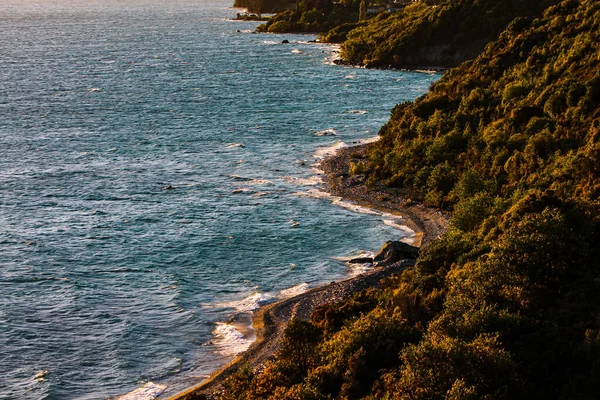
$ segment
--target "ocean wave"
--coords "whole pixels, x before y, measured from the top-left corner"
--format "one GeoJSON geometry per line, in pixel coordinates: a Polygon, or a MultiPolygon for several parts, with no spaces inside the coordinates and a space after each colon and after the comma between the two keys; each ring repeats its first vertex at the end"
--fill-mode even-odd
{"type": "Polygon", "coordinates": [[[378,215],[382,215],[384,214],[374,209],[362,206],[347,200],[345,200],[341,197],[332,195],[329,193],[319,189],[313,189],[303,192],[297,192],[294,194],[304,197],[308,197],[320,199],[329,199],[333,204],[347,209],[354,212],[364,214],[378,215]]]}
{"type": "Polygon", "coordinates": [[[373,266],[370,264],[350,264],[348,268],[348,274],[350,277],[354,277],[369,271],[373,269],[373,266]]]}
{"type": "Polygon", "coordinates": [[[331,44],[330,46],[329,44],[329,54],[324,59],[322,64],[334,66],[336,65],[334,61],[338,59],[339,59],[339,57],[340,45],[331,44]]]}
{"type": "Polygon", "coordinates": [[[333,204],[357,213],[381,216],[383,224],[402,232],[400,240],[401,240],[409,244],[413,243],[416,236],[414,231],[403,223],[403,219],[401,216],[389,213],[379,211],[375,209],[363,206],[344,199],[338,196],[334,196],[329,193],[319,189],[312,189],[302,192],[296,192],[293,194],[303,197],[309,197],[319,199],[329,199],[333,204]]]}
{"type": "Polygon", "coordinates": [[[252,185],[271,185],[275,184],[271,181],[266,179],[258,179],[240,176],[238,175],[229,175],[229,177],[237,181],[239,181],[252,185]]]}
{"type": "Polygon", "coordinates": [[[347,209],[354,212],[364,214],[378,215],[382,215],[382,213],[378,211],[371,208],[365,207],[349,201],[343,200],[342,198],[334,196],[332,200],[333,204],[347,209]]]}
{"type": "Polygon", "coordinates": [[[329,128],[324,130],[316,132],[315,135],[318,136],[336,136],[338,135],[336,131],[332,128],[329,128]]]}
{"type": "Polygon", "coordinates": [[[282,178],[286,181],[290,183],[296,184],[302,186],[313,186],[318,185],[322,183],[322,179],[318,176],[312,176],[308,178],[304,178],[288,176],[283,176],[282,178]]]}
{"type": "Polygon", "coordinates": [[[27,283],[49,282],[56,281],[69,282],[69,279],[65,277],[58,277],[50,276],[52,277],[38,276],[18,276],[14,277],[10,277],[4,278],[5,277],[0,278],[0,283],[12,283],[10,284],[27,283]]]}
{"type": "Polygon", "coordinates": [[[261,306],[270,302],[273,300],[273,295],[257,292],[243,299],[229,302],[219,303],[218,306],[226,308],[232,308],[239,312],[251,312],[257,310],[261,306]]]}
{"type": "Polygon", "coordinates": [[[365,139],[359,141],[360,144],[367,144],[376,142],[380,140],[380,136],[375,136],[373,137],[372,137],[365,139]]]}
{"type": "Polygon", "coordinates": [[[307,197],[319,199],[328,199],[333,197],[332,195],[327,192],[324,191],[319,189],[309,189],[309,190],[301,192],[295,192],[292,194],[302,197],[307,197]]]}
{"type": "Polygon", "coordinates": [[[228,148],[243,148],[246,146],[241,143],[231,143],[226,146],[228,148]]]}
{"type": "Polygon", "coordinates": [[[337,151],[348,146],[349,145],[342,141],[338,141],[328,146],[319,147],[312,156],[319,160],[335,155],[337,151]]]}
{"type": "Polygon", "coordinates": [[[152,382],[147,382],[147,383],[131,392],[117,397],[115,400],[152,400],[154,399],[164,392],[168,385],[156,384],[152,382]]]}
{"type": "Polygon", "coordinates": [[[347,264],[347,273],[351,278],[369,271],[373,269],[373,263],[348,263],[350,260],[358,258],[373,258],[376,252],[363,250],[359,250],[352,253],[348,255],[333,257],[333,259],[343,262],[347,264]]]}
{"type": "Polygon", "coordinates": [[[239,175],[231,174],[233,175],[229,175],[229,177],[235,180],[240,181],[248,181],[252,180],[252,178],[244,177],[239,175]]]}
{"type": "Polygon", "coordinates": [[[302,51],[298,49],[293,49],[291,52],[294,54],[303,54],[303,51],[302,51]]]}
{"type": "Polygon", "coordinates": [[[397,217],[394,219],[384,219],[383,222],[384,224],[402,232],[403,232],[403,236],[400,240],[408,244],[413,244],[417,235],[414,231],[404,224],[397,217]]]}
{"type": "Polygon", "coordinates": [[[414,233],[413,231],[401,222],[401,218],[396,218],[398,219],[384,219],[383,222],[386,225],[392,227],[396,229],[405,231],[410,233],[410,232],[414,233]]]}
{"type": "Polygon", "coordinates": [[[434,74],[438,71],[431,69],[415,69],[414,72],[430,74],[434,74]]]}
{"type": "Polygon", "coordinates": [[[368,111],[366,110],[349,110],[348,113],[355,114],[359,114],[363,115],[368,113],[368,111]]]}
{"type": "Polygon", "coordinates": [[[235,326],[228,324],[218,322],[213,332],[214,338],[211,343],[216,347],[216,352],[224,356],[234,356],[247,350],[255,339],[253,337],[249,337],[238,330],[235,326]]]}
{"type": "Polygon", "coordinates": [[[332,257],[333,259],[344,262],[347,262],[352,259],[359,258],[372,258],[375,256],[375,252],[371,251],[363,250],[360,250],[353,252],[350,254],[342,256],[332,257]]]}
{"type": "Polygon", "coordinates": [[[278,297],[281,299],[285,299],[293,297],[303,293],[307,291],[309,287],[308,283],[304,282],[300,284],[287,289],[281,290],[278,297]]]}
{"type": "Polygon", "coordinates": [[[271,185],[275,184],[271,181],[266,179],[252,179],[246,182],[249,184],[254,185],[271,185]]]}
{"type": "Polygon", "coordinates": [[[248,188],[236,188],[230,193],[235,194],[248,193],[252,192],[252,190],[248,188]]]}

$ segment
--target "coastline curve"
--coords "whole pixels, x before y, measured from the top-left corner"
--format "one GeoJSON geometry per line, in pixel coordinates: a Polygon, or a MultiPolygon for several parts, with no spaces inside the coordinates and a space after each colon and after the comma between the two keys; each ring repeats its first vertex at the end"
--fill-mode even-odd
{"type": "MultiPolygon", "coordinates": [[[[378,267],[357,276],[311,289],[301,294],[260,307],[252,316],[253,326],[256,332],[256,339],[246,351],[238,355],[233,361],[211,374],[209,378],[188,389],[168,398],[170,400],[197,400],[208,399],[230,375],[245,365],[260,369],[273,355],[279,347],[285,328],[290,320],[297,318],[308,320],[313,310],[320,305],[342,300],[353,293],[365,289],[378,286],[382,278],[400,272],[414,264],[414,260],[403,260],[387,267],[378,267]]],[[[383,188],[374,189],[368,188],[364,184],[353,181],[349,170],[352,159],[356,157],[365,157],[369,143],[363,145],[341,148],[333,156],[321,160],[320,167],[324,173],[323,177],[324,189],[329,193],[357,203],[362,206],[401,216],[407,226],[415,232],[414,246],[421,247],[438,238],[448,228],[448,215],[441,211],[428,208],[421,204],[415,204],[408,202],[399,194],[383,188]]]]}

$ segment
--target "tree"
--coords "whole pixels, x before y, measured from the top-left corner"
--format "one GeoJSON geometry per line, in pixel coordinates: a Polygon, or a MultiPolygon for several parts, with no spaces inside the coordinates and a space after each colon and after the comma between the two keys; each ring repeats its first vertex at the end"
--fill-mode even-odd
{"type": "Polygon", "coordinates": [[[367,17],[367,4],[366,0],[361,0],[359,8],[359,21],[365,20],[367,17]]]}

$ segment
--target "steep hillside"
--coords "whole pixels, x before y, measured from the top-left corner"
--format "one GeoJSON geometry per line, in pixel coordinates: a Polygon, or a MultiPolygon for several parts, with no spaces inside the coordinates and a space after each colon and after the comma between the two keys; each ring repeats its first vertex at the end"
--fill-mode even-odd
{"type": "Polygon", "coordinates": [[[282,12],[289,9],[294,9],[296,5],[296,1],[292,0],[234,0],[233,7],[247,8],[249,12],[254,13],[277,13],[282,12]]]}
{"type": "Polygon", "coordinates": [[[487,43],[496,39],[513,18],[538,16],[547,7],[558,2],[558,0],[510,0],[506,1],[486,0],[438,0],[434,2],[419,2],[396,13],[383,15],[373,20],[367,25],[351,31],[342,47],[342,58],[353,64],[371,67],[383,67],[408,68],[433,66],[438,67],[453,67],[465,60],[472,59],[481,53],[487,43]]]}
{"type": "Polygon", "coordinates": [[[366,175],[371,186],[395,186],[432,206],[452,210],[451,228],[445,235],[422,250],[415,267],[405,270],[399,277],[388,279],[383,289],[362,292],[343,302],[319,308],[309,322],[295,321],[288,326],[282,349],[262,372],[245,368],[228,380],[225,390],[215,396],[222,399],[430,399],[597,398],[600,393],[600,117],[600,3],[593,0],[567,0],[545,11],[541,19],[516,19],[479,57],[448,72],[427,94],[413,103],[397,105],[367,158],[357,159],[351,170],[366,175]]]}
{"type": "Polygon", "coordinates": [[[340,28],[345,32],[355,27],[358,20],[360,0],[344,0],[335,3],[331,0],[304,0],[299,2],[293,9],[289,9],[274,16],[265,24],[259,26],[256,31],[274,33],[299,32],[308,32],[312,33],[327,32],[332,29],[345,25],[340,28]]]}

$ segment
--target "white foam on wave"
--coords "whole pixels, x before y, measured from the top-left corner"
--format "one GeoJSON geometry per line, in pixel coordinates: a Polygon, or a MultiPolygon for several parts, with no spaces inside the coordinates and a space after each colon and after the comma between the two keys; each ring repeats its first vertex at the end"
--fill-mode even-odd
{"type": "MultiPolygon", "coordinates": [[[[251,324],[235,324],[231,323],[217,322],[213,334],[213,339],[211,342],[215,347],[217,353],[221,355],[229,357],[234,356],[247,350],[256,338],[255,332],[251,324]]],[[[258,292],[246,297],[242,300],[219,304],[218,306],[232,308],[241,313],[251,313],[263,305],[271,302],[276,299],[286,299],[298,295],[307,291],[309,287],[308,283],[304,282],[290,288],[282,290],[275,296],[258,292]]]]}
{"type": "Polygon", "coordinates": [[[340,45],[332,44],[331,44],[327,47],[329,47],[329,54],[324,59],[322,64],[334,66],[336,65],[334,61],[338,59],[339,59],[340,45]]]}
{"type": "Polygon", "coordinates": [[[350,277],[354,277],[369,271],[370,270],[374,267],[370,264],[350,264],[348,268],[348,274],[350,277]]]}
{"type": "Polygon", "coordinates": [[[380,215],[382,214],[379,211],[366,207],[358,205],[358,204],[338,198],[333,200],[332,203],[336,205],[340,206],[354,212],[363,214],[380,215]]]}
{"type": "Polygon", "coordinates": [[[231,174],[233,175],[229,175],[229,177],[235,180],[242,181],[248,181],[252,179],[253,178],[244,177],[239,175],[231,174]]]}
{"type": "Polygon", "coordinates": [[[366,110],[349,110],[348,113],[355,114],[359,114],[363,115],[368,113],[368,111],[366,110]]]}
{"type": "MultiPolygon", "coordinates": [[[[334,156],[339,150],[350,146],[343,141],[339,141],[328,146],[318,147],[312,157],[317,160],[315,163],[311,164],[312,170],[317,174],[321,175],[325,172],[320,168],[320,162],[326,158],[334,156]]],[[[366,144],[373,143],[381,139],[379,136],[375,136],[369,138],[356,141],[352,143],[360,145],[366,144]]]]}
{"type": "Polygon", "coordinates": [[[282,178],[287,182],[302,186],[313,186],[318,185],[322,183],[322,179],[318,176],[312,176],[308,178],[304,178],[288,176],[283,176],[282,178]]]}
{"type": "Polygon", "coordinates": [[[333,259],[343,262],[347,264],[347,273],[351,278],[369,271],[373,269],[373,263],[369,262],[363,263],[349,263],[350,260],[357,258],[374,258],[375,252],[363,250],[359,250],[348,255],[333,257],[333,259]]]}
{"type": "Polygon", "coordinates": [[[352,252],[352,253],[348,255],[332,257],[333,259],[344,262],[347,262],[352,259],[357,258],[368,258],[366,257],[373,258],[375,255],[375,253],[371,251],[364,250],[360,250],[358,251],[352,252]]]}
{"type": "Polygon", "coordinates": [[[414,72],[430,74],[434,74],[438,71],[436,71],[432,69],[415,69],[414,72]]]}
{"type": "MultiPolygon", "coordinates": [[[[408,244],[413,244],[416,237],[416,235],[414,231],[404,224],[402,223],[402,219],[395,216],[394,215],[394,219],[383,219],[384,224],[391,227],[404,233],[403,238],[400,240],[408,244]]],[[[388,216],[389,214],[384,215],[388,216]]]]}
{"type": "Polygon", "coordinates": [[[252,192],[252,190],[248,188],[236,188],[230,193],[235,194],[247,193],[252,192]]]}
{"type": "Polygon", "coordinates": [[[304,282],[300,284],[287,289],[281,290],[279,294],[278,298],[283,299],[285,299],[293,297],[303,293],[307,291],[309,287],[308,283],[304,282]]]}
{"type": "Polygon", "coordinates": [[[152,400],[156,398],[165,391],[168,385],[160,384],[156,384],[152,382],[147,382],[147,383],[131,392],[117,397],[116,400],[152,400]]]}
{"type": "Polygon", "coordinates": [[[234,356],[247,350],[254,340],[254,337],[246,335],[239,330],[234,325],[218,322],[213,332],[214,338],[212,342],[216,348],[216,352],[224,356],[234,356]]]}
{"type": "Polygon", "coordinates": [[[317,189],[313,189],[305,192],[299,192],[295,193],[296,195],[315,198],[322,199],[330,199],[333,204],[347,209],[351,211],[364,214],[379,215],[384,214],[376,210],[362,206],[347,200],[345,200],[341,197],[332,195],[327,192],[317,189]]]}
{"type": "Polygon", "coordinates": [[[253,185],[271,185],[275,184],[271,181],[266,179],[252,179],[247,182],[247,183],[253,185]]]}
{"type": "Polygon", "coordinates": [[[338,141],[328,146],[319,147],[312,156],[319,160],[335,155],[337,151],[348,146],[349,145],[342,141],[338,141]]]}
{"type": "Polygon", "coordinates": [[[245,146],[241,143],[231,143],[226,146],[228,148],[244,148],[245,146]]]}
{"type": "Polygon", "coordinates": [[[240,176],[238,175],[229,175],[229,177],[237,181],[240,181],[246,183],[244,184],[257,185],[273,185],[273,182],[269,180],[265,179],[258,179],[240,176]]]}
{"type": "Polygon", "coordinates": [[[329,128],[324,130],[316,132],[315,135],[318,136],[336,136],[338,135],[336,131],[332,128],[329,128]]]}
{"type": "Polygon", "coordinates": [[[330,197],[334,197],[328,193],[323,191],[319,189],[309,189],[309,190],[301,192],[295,192],[292,194],[302,197],[307,197],[319,199],[332,198],[330,197]]]}
{"type": "Polygon", "coordinates": [[[311,189],[304,192],[299,192],[293,193],[299,196],[321,199],[329,199],[333,204],[357,213],[367,214],[381,216],[383,224],[393,228],[401,232],[401,240],[409,244],[413,243],[416,236],[415,232],[403,223],[403,219],[401,216],[376,210],[371,208],[362,206],[342,198],[338,196],[334,196],[329,193],[319,189],[311,189]]]}
{"type": "Polygon", "coordinates": [[[303,54],[303,51],[302,51],[298,49],[293,49],[291,52],[294,54],[303,54]]]}
{"type": "Polygon", "coordinates": [[[273,300],[273,295],[257,292],[241,300],[239,300],[223,303],[218,304],[218,306],[228,308],[232,308],[239,312],[251,312],[257,310],[260,306],[268,303],[273,300]]]}
{"type": "Polygon", "coordinates": [[[367,144],[376,142],[380,140],[380,136],[375,136],[373,137],[372,137],[365,139],[359,141],[360,144],[367,144]]]}

